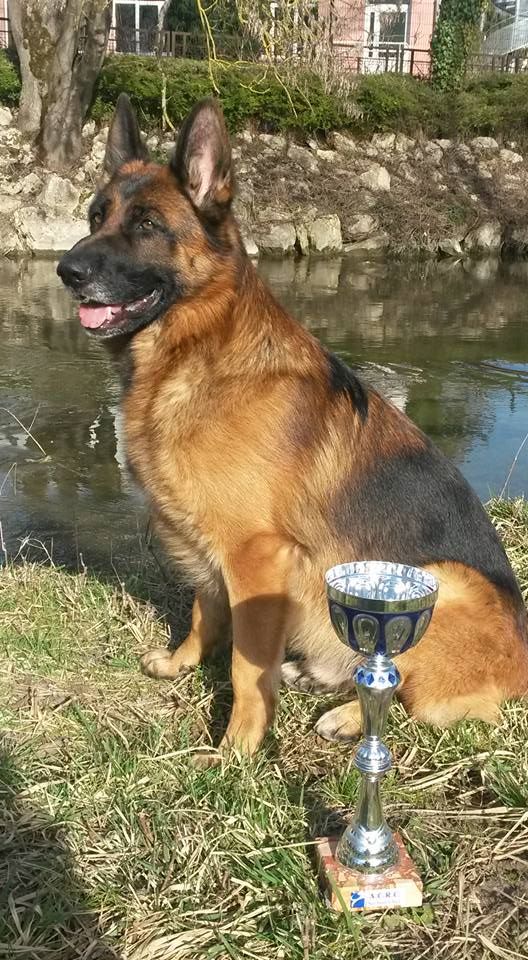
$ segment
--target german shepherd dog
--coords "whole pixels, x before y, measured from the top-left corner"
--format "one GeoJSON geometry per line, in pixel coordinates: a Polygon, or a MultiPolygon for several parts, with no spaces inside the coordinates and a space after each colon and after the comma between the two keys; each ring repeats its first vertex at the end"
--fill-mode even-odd
{"type": "MultiPolygon", "coordinates": [[[[246,254],[230,208],[234,189],[230,144],[222,114],[214,98],[199,103],[185,120],[168,166],[151,163],[129,100],[121,94],[111,125],[105,160],[108,181],[98,192],[89,210],[90,234],[61,258],[57,273],[80,302],[80,320],[91,336],[106,342],[121,366],[126,443],[132,471],[149,498],[154,526],[170,557],[180,565],[196,589],[190,634],[176,650],[155,649],[142,656],[142,670],[154,678],[174,678],[182,669],[195,666],[231,633],[233,708],[221,747],[254,753],[272,722],[280,678],[293,688],[351,691],[355,656],[335,637],[327,611],[323,574],[335,563],[364,559],[381,559],[426,567],[437,577],[441,588],[431,624],[421,644],[400,656],[401,700],[412,717],[443,727],[466,717],[498,722],[502,700],[528,693],[527,617],[520,591],[500,541],[479,500],[455,468],[405,415],[371,389],[286,313],[258,277],[246,254]],[[286,649],[294,658],[283,664],[286,649]]],[[[338,740],[356,737],[360,731],[360,709],[354,700],[325,713],[315,726],[319,736],[338,740]]]]}

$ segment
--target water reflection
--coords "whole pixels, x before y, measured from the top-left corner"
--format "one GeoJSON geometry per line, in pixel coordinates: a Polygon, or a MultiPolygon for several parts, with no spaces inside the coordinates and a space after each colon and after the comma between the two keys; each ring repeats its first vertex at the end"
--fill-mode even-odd
{"type": "MultiPolygon", "coordinates": [[[[525,331],[525,303],[528,286],[528,263],[505,265],[485,261],[469,265],[455,264],[396,266],[380,262],[362,263],[348,260],[265,262],[259,268],[278,297],[317,337],[361,369],[362,374],[403,409],[455,460],[483,498],[500,489],[528,426],[528,355],[525,331]]],[[[11,551],[27,535],[53,544],[54,558],[69,561],[74,557],[105,566],[126,562],[137,553],[145,520],[141,500],[128,475],[122,441],[118,384],[105,352],[86,336],[76,320],[75,310],[50,261],[0,262],[0,330],[4,344],[0,358],[0,517],[4,538],[11,551]]],[[[510,493],[527,492],[528,444],[522,453],[510,483],[510,493]]]]}

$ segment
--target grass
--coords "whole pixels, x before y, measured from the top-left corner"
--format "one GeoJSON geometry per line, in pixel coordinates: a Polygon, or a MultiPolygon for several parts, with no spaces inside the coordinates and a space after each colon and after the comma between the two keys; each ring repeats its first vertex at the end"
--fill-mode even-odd
{"type": "MultiPolygon", "coordinates": [[[[158,684],[139,675],[136,658],[146,647],[167,641],[167,629],[152,604],[132,597],[145,591],[145,580],[129,588],[47,566],[25,563],[5,567],[0,580],[0,642],[4,659],[0,680],[0,957],[10,960],[187,960],[191,958],[226,960],[356,960],[443,958],[447,960],[512,960],[528,954],[528,712],[526,704],[508,704],[498,730],[471,721],[441,733],[410,721],[398,706],[392,712],[388,740],[397,762],[383,789],[389,819],[400,827],[425,881],[425,903],[422,909],[346,918],[333,916],[320,900],[311,855],[313,837],[340,828],[352,812],[357,782],[350,749],[321,743],[312,732],[313,719],[328,706],[326,701],[283,691],[276,730],[255,762],[234,760],[218,769],[200,771],[193,766],[193,754],[219,734],[230,704],[226,662],[216,661],[171,683],[158,684]]],[[[523,588],[528,596],[528,503],[497,501],[489,509],[503,536],[523,588]]],[[[148,584],[159,608],[167,594],[163,583],[148,584]]],[[[185,595],[176,599],[176,616],[185,613],[185,595]]]]}

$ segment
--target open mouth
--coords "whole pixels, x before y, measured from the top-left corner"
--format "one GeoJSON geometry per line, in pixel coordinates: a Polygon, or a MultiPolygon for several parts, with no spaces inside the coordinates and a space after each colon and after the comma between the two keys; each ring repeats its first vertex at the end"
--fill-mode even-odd
{"type": "Polygon", "coordinates": [[[79,307],[79,314],[81,325],[87,329],[98,330],[105,330],[114,326],[119,326],[127,320],[140,317],[157,304],[161,297],[161,291],[154,290],[147,295],[137,300],[125,303],[111,304],[103,304],[91,302],[81,303],[79,307]]]}

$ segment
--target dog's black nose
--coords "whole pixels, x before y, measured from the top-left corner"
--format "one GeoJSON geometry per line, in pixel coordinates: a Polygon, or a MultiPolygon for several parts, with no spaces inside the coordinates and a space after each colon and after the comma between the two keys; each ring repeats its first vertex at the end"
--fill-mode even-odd
{"type": "Polygon", "coordinates": [[[84,258],[66,253],[59,262],[57,269],[57,274],[65,284],[76,289],[91,278],[91,266],[84,258]]]}

